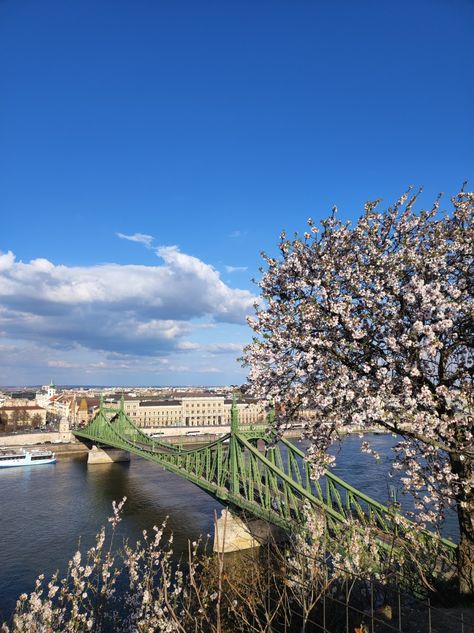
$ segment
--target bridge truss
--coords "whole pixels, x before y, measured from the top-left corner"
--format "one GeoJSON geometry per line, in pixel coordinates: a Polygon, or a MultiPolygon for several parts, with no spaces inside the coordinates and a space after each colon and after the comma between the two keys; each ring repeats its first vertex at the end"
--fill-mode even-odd
{"type": "MultiPolygon", "coordinates": [[[[184,448],[147,435],[126,415],[122,403],[117,410],[102,406],[86,427],[72,431],[77,438],[91,442],[97,445],[122,449],[155,463],[193,483],[233,509],[269,522],[289,532],[305,522],[307,504],[322,513],[329,534],[335,534],[347,528],[348,523],[356,521],[358,526],[371,526],[376,528],[377,537],[382,546],[393,551],[394,541],[413,540],[415,525],[400,515],[395,504],[388,507],[369,497],[329,471],[318,481],[312,480],[310,466],[299,448],[284,438],[277,440],[269,428],[244,430],[239,428],[237,406],[232,407],[231,432],[205,445],[191,448],[184,448]]],[[[457,547],[455,543],[428,531],[415,529],[420,544],[428,554],[435,568],[455,561],[457,547]]]]}

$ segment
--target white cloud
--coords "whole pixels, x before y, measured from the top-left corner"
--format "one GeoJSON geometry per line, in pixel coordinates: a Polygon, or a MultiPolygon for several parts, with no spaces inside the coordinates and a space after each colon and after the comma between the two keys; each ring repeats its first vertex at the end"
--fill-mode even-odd
{"type": "Polygon", "coordinates": [[[193,351],[185,339],[193,332],[195,320],[200,329],[206,324],[245,324],[245,316],[253,311],[254,296],[247,290],[234,289],[224,283],[215,269],[197,258],[183,253],[175,246],[162,246],[156,250],[163,263],[156,266],[108,264],[70,267],[39,258],[26,263],[16,260],[13,253],[0,254],[0,334],[11,340],[39,343],[57,350],[84,349],[142,356],[166,355],[175,350],[193,351]]]}
{"type": "Polygon", "coordinates": [[[7,354],[15,354],[18,352],[19,348],[15,345],[4,344],[0,344],[0,353],[7,354]]]}
{"type": "Polygon", "coordinates": [[[177,344],[177,348],[184,351],[197,350],[201,349],[203,347],[196,343],[189,341],[182,341],[177,344]]]}
{"type": "Polygon", "coordinates": [[[207,350],[213,354],[218,354],[233,353],[233,354],[242,352],[244,344],[238,343],[213,343],[207,345],[207,350]]]}
{"type": "Polygon", "coordinates": [[[68,369],[75,368],[79,368],[80,366],[79,364],[59,359],[57,360],[48,360],[47,362],[47,366],[53,368],[68,369]]]}
{"type": "Polygon", "coordinates": [[[148,234],[136,233],[129,235],[124,234],[117,231],[116,235],[121,239],[139,243],[143,244],[147,247],[150,248],[153,241],[154,237],[148,234]]]}
{"type": "Polygon", "coordinates": [[[248,267],[244,266],[234,266],[226,265],[225,268],[226,272],[230,273],[239,272],[244,272],[248,270],[248,267]]]}
{"type": "Polygon", "coordinates": [[[177,348],[184,351],[200,351],[207,352],[211,354],[234,354],[242,352],[244,344],[240,343],[197,343],[185,340],[178,343],[177,348]]]}

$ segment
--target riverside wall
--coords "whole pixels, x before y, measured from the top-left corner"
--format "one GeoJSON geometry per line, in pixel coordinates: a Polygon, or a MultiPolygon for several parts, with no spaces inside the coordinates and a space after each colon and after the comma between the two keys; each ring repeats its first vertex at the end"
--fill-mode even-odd
{"type": "Polygon", "coordinates": [[[11,434],[0,434],[0,447],[27,446],[56,442],[60,442],[69,443],[75,440],[70,431],[61,432],[56,432],[19,433],[11,434]]]}
{"type": "MultiPolygon", "coordinates": [[[[55,452],[57,456],[72,454],[87,453],[90,449],[82,442],[76,439],[71,431],[60,432],[56,431],[37,432],[6,434],[0,434],[0,450],[6,448],[17,449],[46,446],[55,452]]],[[[160,428],[140,429],[148,435],[155,433],[159,430],[164,430],[156,439],[164,439],[171,443],[184,446],[208,443],[217,439],[221,436],[230,432],[230,425],[224,425],[213,427],[193,427],[192,431],[198,431],[200,435],[187,435],[190,427],[166,427],[160,428]]]]}
{"type": "MultiPolygon", "coordinates": [[[[80,441],[76,440],[71,431],[53,431],[47,432],[4,434],[0,434],[0,448],[26,448],[34,446],[46,445],[59,455],[85,453],[90,449],[80,441]]],[[[178,427],[146,428],[140,429],[149,436],[162,430],[164,432],[157,436],[157,440],[163,439],[171,443],[186,446],[209,443],[230,432],[230,425],[213,426],[193,427],[191,431],[198,431],[199,435],[188,435],[190,427],[178,427]]],[[[345,434],[374,432],[381,433],[380,429],[361,429],[354,427],[348,427],[345,434]]],[[[297,438],[301,436],[302,429],[292,429],[284,432],[284,436],[290,438],[297,438]]],[[[242,426],[243,430],[252,428],[249,426],[242,426]]]]}

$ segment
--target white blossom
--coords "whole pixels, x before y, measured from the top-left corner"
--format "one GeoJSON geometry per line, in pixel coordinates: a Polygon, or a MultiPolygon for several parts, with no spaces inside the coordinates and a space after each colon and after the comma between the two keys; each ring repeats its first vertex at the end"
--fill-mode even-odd
{"type": "MultiPolygon", "coordinates": [[[[378,212],[378,202],[367,203],[364,214],[353,227],[340,221],[334,214],[322,222],[321,232],[290,240],[284,235],[280,244],[280,258],[265,257],[267,268],[259,283],[264,302],[249,323],[257,336],[245,351],[245,363],[249,367],[248,390],[253,396],[274,402],[279,424],[284,424],[297,413],[306,423],[304,435],[310,441],[309,458],[313,463],[313,475],[320,476],[328,465],[327,448],[338,439],[345,424],[353,423],[362,428],[382,427],[400,436],[394,452],[394,469],[404,472],[403,485],[419,500],[419,521],[439,521],[447,504],[462,509],[466,503],[474,513],[473,385],[472,380],[473,357],[472,340],[474,306],[472,292],[474,225],[474,194],[462,191],[452,199],[452,209],[442,217],[438,200],[430,211],[413,211],[417,195],[409,192],[385,212],[378,212]]],[[[459,512],[462,546],[474,553],[474,528],[465,512],[459,512]]]]}

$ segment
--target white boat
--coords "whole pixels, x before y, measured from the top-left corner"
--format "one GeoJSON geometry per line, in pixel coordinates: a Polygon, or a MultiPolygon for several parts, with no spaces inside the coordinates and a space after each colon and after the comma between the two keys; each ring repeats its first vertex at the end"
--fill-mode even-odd
{"type": "Polygon", "coordinates": [[[0,451],[0,468],[23,466],[31,466],[55,463],[56,459],[55,454],[47,450],[34,450],[30,451],[20,450],[18,451],[0,451]]]}

